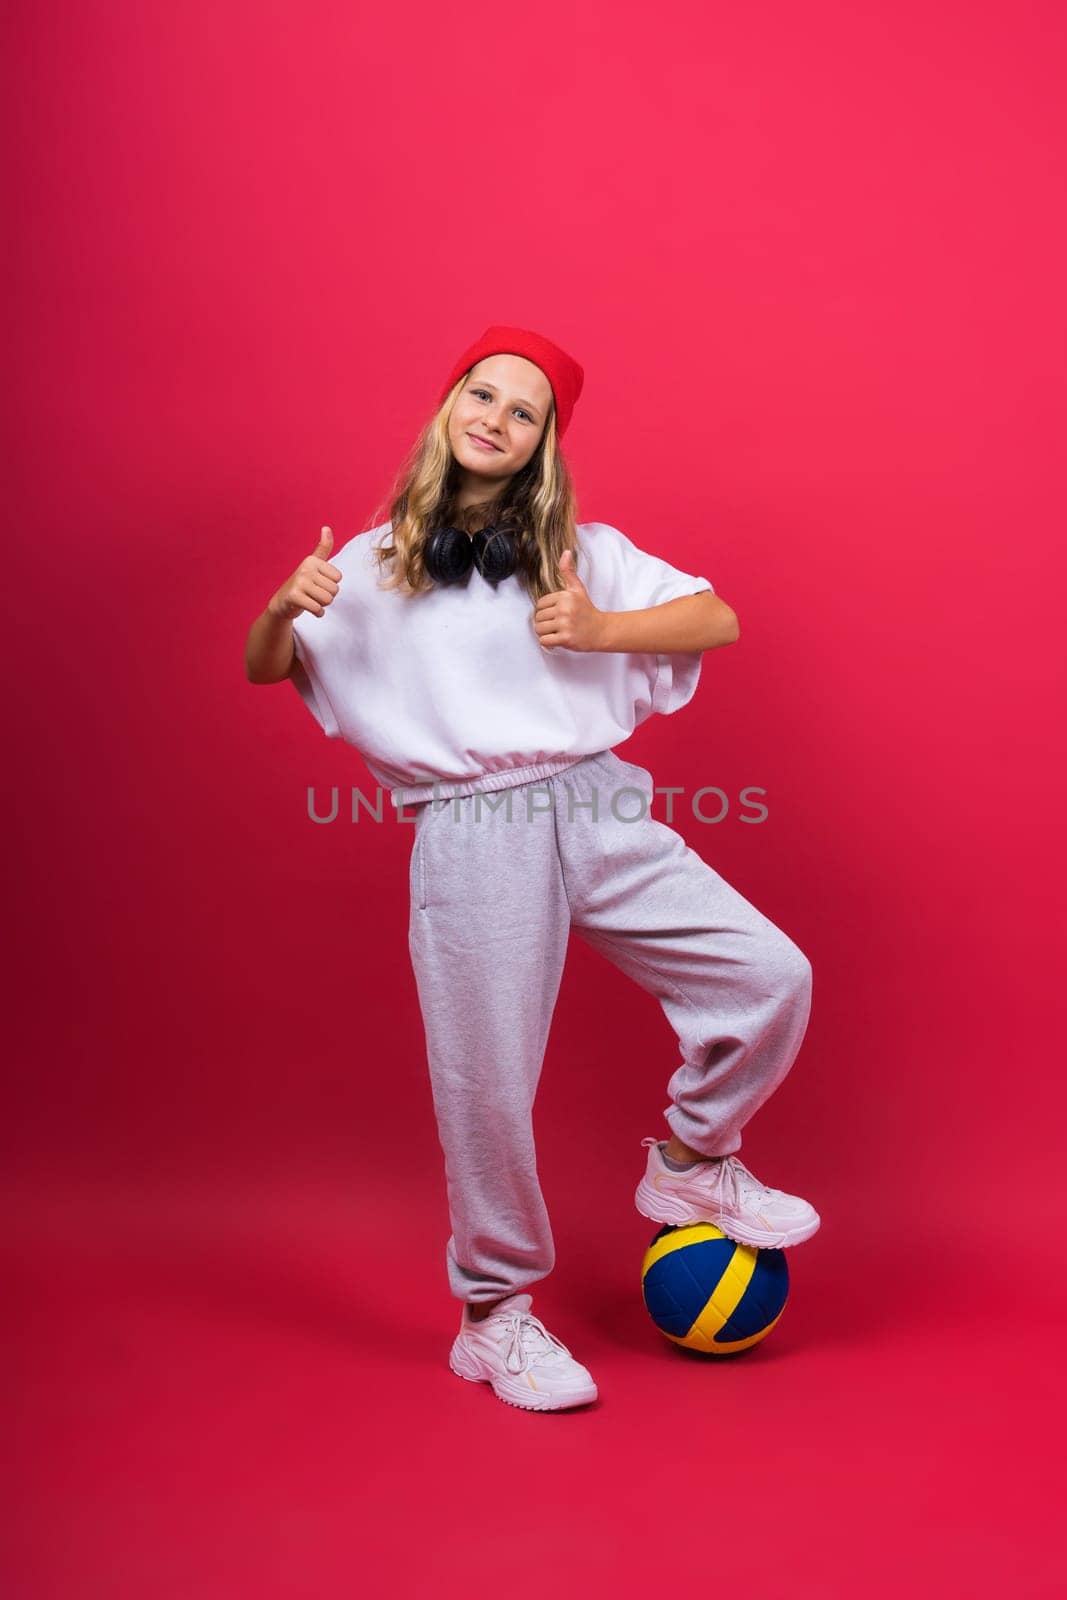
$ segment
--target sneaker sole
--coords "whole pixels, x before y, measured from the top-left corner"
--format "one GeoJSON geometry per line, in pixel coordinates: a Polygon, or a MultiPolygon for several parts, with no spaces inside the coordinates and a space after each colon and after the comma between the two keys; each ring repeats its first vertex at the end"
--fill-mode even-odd
{"type": "Polygon", "coordinates": [[[457,1365],[455,1354],[450,1354],[449,1363],[450,1369],[454,1374],[471,1382],[488,1383],[497,1397],[505,1403],[521,1409],[540,1411],[565,1409],[590,1403],[599,1397],[596,1383],[584,1384],[564,1393],[541,1392],[535,1395],[528,1389],[521,1386],[518,1378],[510,1379],[464,1370],[461,1365],[457,1365]]]}
{"type": "Polygon", "coordinates": [[[679,1226],[702,1222],[713,1224],[735,1242],[755,1248],[776,1249],[792,1247],[811,1238],[820,1226],[821,1220],[817,1216],[813,1222],[798,1224],[795,1229],[777,1231],[753,1229],[730,1217],[722,1218],[703,1213],[694,1205],[675,1197],[668,1197],[642,1180],[635,1193],[635,1203],[637,1211],[649,1220],[679,1226]]]}

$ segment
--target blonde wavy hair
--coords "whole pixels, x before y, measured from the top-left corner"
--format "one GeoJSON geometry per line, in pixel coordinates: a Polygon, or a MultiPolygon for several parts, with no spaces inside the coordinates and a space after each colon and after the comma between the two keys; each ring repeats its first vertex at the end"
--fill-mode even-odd
{"type": "Polygon", "coordinates": [[[515,533],[517,552],[517,578],[534,602],[565,587],[558,563],[565,548],[578,552],[575,491],[557,436],[555,403],[551,404],[539,444],[529,462],[487,504],[457,509],[455,503],[459,471],[449,440],[449,421],[456,399],[469,375],[469,370],[456,383],[416,439],[398,473],[388,497],[375,509],[372,526],[391,520],[392,544],[382,540],[376,552],[379,570],[390,569],[381,588],[402,589],[412,595],[437,587],[425,570],[423,555],[430,533],[439,526],[451,525],[472,533],[482,526],[505,524],[515,533]]]}

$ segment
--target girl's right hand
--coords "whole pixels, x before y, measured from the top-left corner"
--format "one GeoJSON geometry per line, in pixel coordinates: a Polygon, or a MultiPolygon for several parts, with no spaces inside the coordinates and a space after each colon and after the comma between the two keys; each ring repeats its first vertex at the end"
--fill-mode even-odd
{"type": "Polygon", "coordinates": [[[327,559],[333,545],[333,536],[330,527],[322,527],[320,540],[313,553],[302,561],[290,578],[272,596],[267,608],[276,617],[291,621],[305,609],[320,617],[324,615],[325,608],[336,597],[343,573],[327,559]]]}

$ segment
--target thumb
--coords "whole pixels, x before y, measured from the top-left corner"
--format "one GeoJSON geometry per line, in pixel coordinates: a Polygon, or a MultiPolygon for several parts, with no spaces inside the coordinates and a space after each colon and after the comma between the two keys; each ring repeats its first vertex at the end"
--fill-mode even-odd
{"type": "Polygon", "coordinates": [[[328,558],[333,545],[333,538],[332,531],[327,525],[321,528],[320,540],[313,553],[314,556],[323,559],[328,558]]]}
{"type": "Polygon", "coordinates": [[[574,553],[571,549],[566,549],[560,558],[559,567],[566,589],[584,592],[584,586],[577,574],[574,553]]]}

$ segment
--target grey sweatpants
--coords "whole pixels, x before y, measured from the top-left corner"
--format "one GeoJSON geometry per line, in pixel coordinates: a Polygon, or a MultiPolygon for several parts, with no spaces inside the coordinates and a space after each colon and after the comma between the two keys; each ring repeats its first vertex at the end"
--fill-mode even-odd
{"type": "Polygon", "coordinates": [[[678,1039],[682,1060],[667,1083],[666,1123],[687,1144],[709,1157],[739,1150],[742,1127],[787,1074],[801,1045],[811,1007],[811,965],[797,945],[726,882],[674,829],[650,817],[655,785],[650,773],[607,750],[531,784],[417,804],[410,868],[409,946],[425,1030],[432,1095],[444,1161],[452,1232],[445,1250],[450,1291],[460,1300],[485,1301],[518,1291],[547,1276],[555,1262],[554,1242],[536,1168],[532,1112],[571,928],[657,999],[678,1039]]]}

